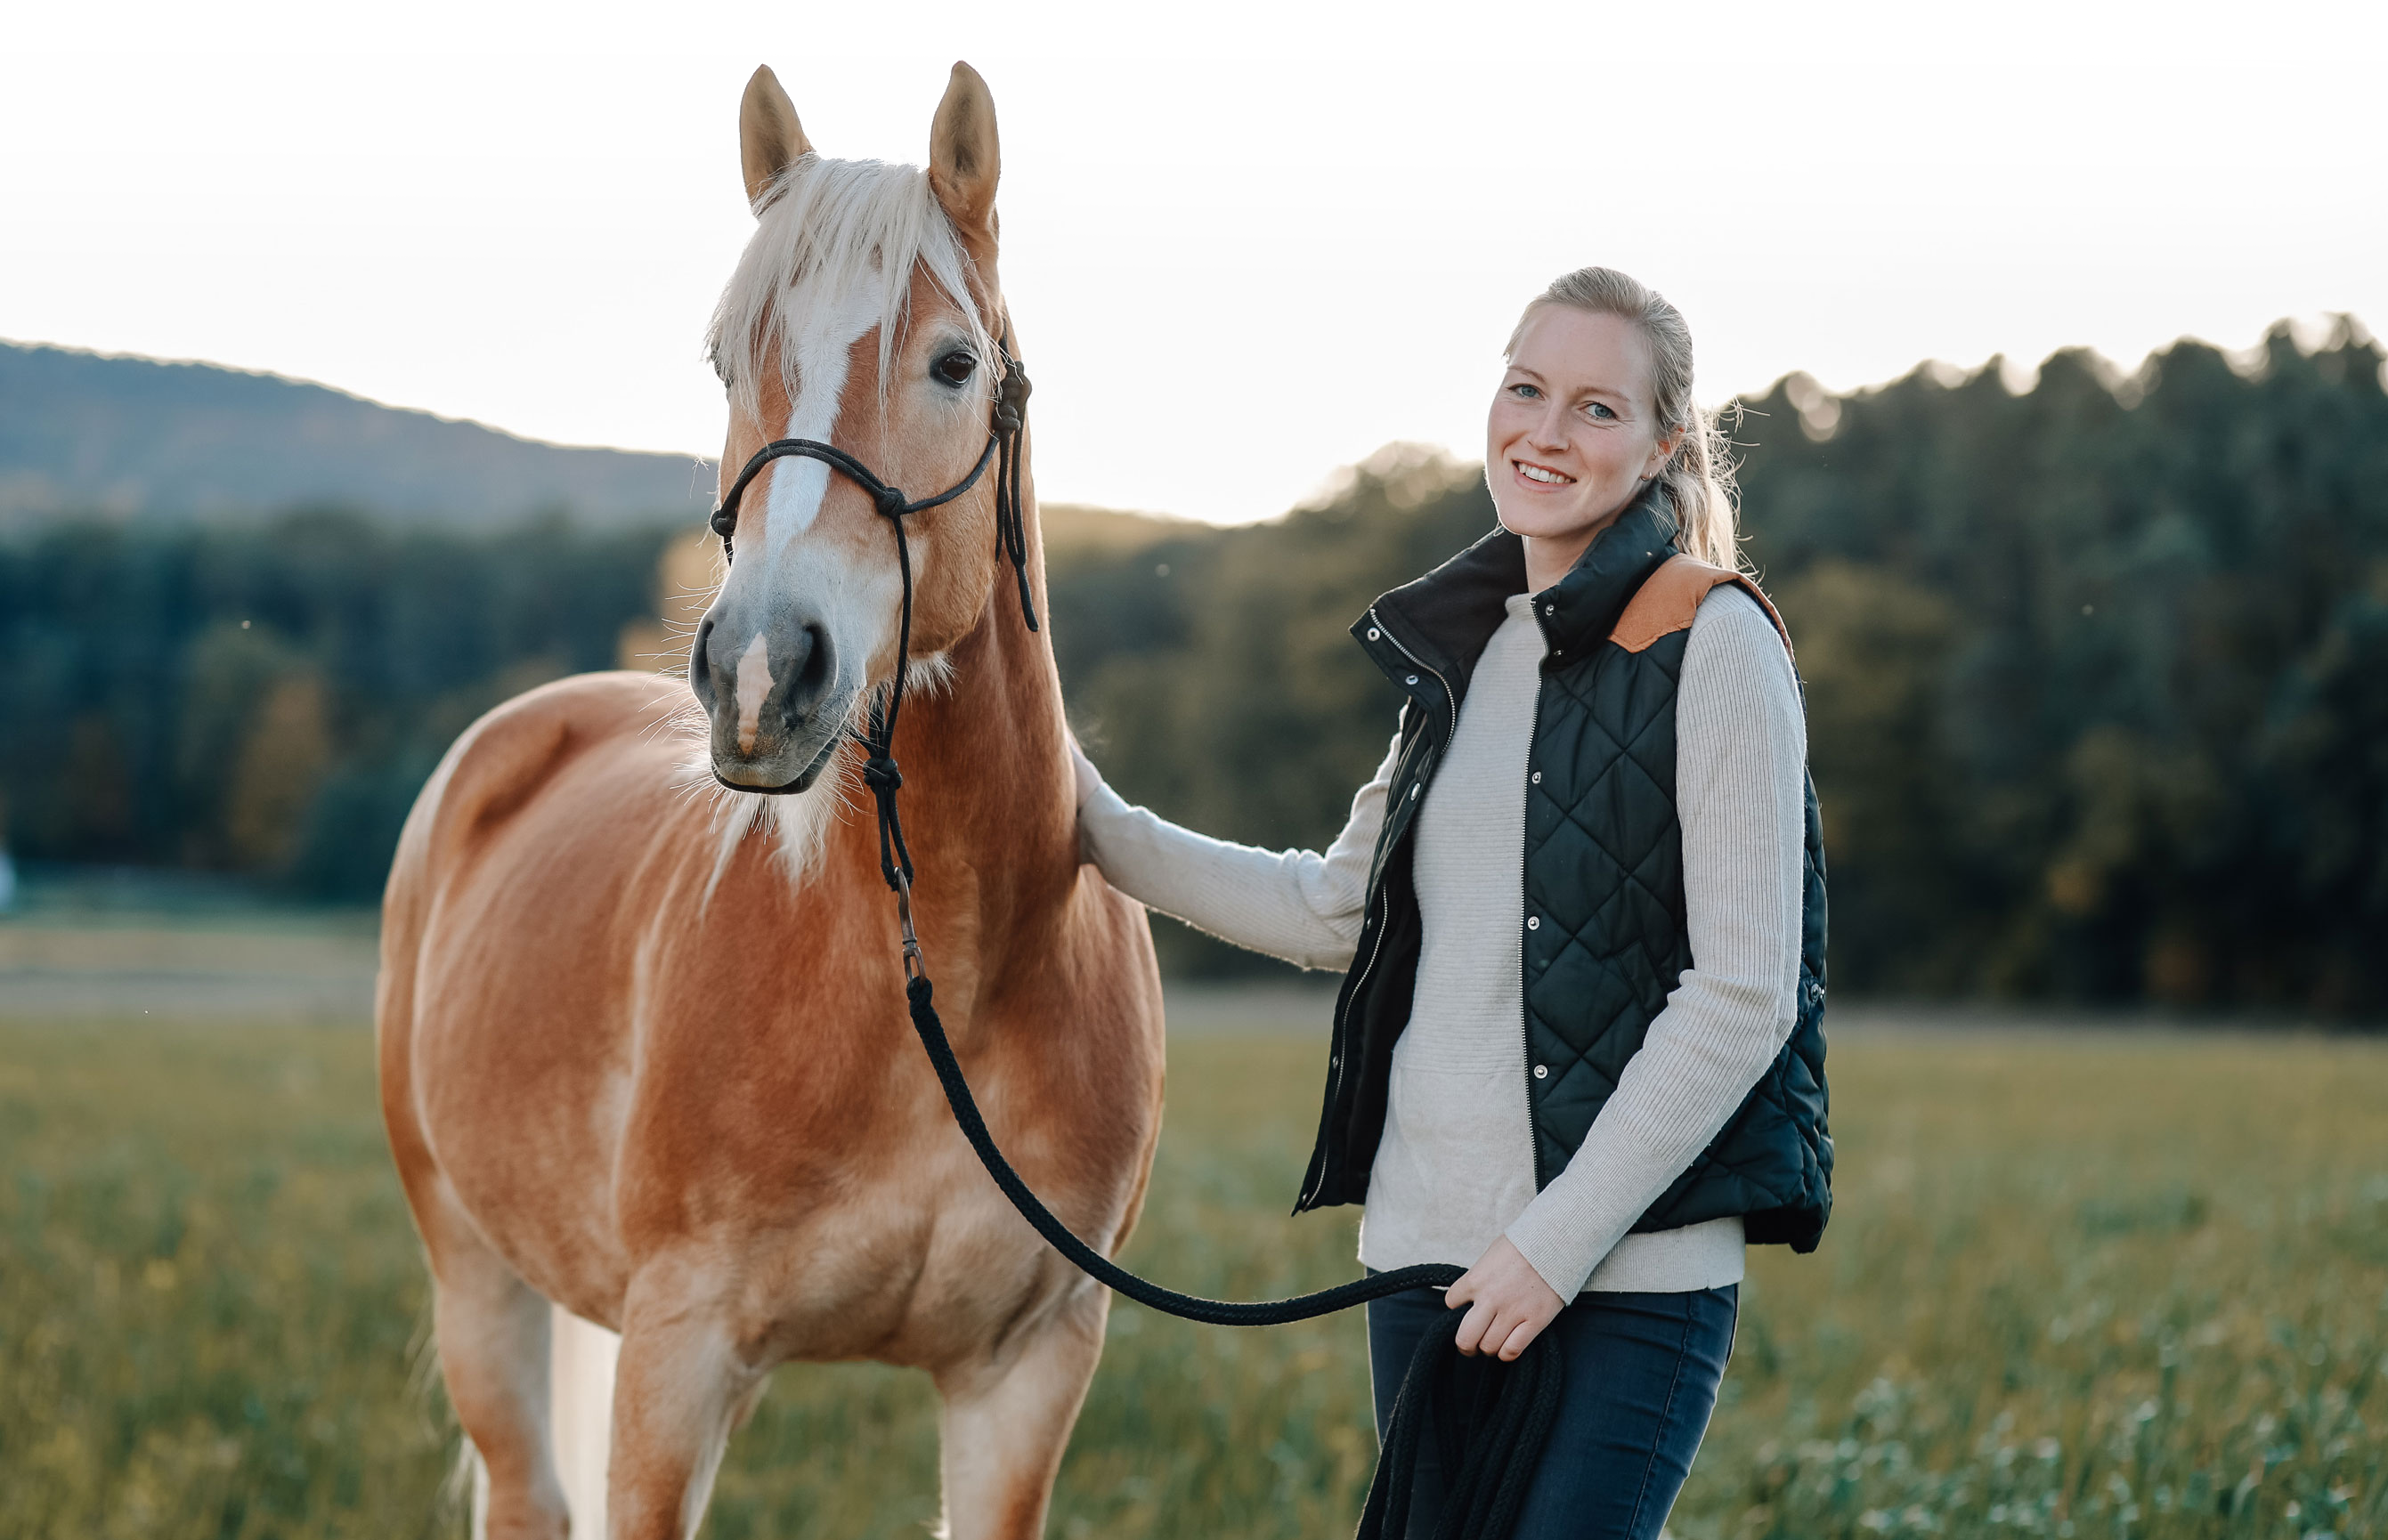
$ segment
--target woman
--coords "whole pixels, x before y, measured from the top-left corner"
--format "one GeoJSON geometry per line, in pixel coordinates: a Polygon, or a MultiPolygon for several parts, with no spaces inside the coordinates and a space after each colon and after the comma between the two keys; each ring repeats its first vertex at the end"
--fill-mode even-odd
{"type": "MultiPolygon", "coordinates": [[[[1692,340],[1676,309],[1621,272],[1593,267],[1561,277],[1524,312],[1489,415],[1485,470],[1502,528],[1371,607],[1354,636],[1408,697],[1390,751],[1326,853],[1264,852],[1208,839],[1123,802],[1079,757],[1083,850],[1111,883],[1142,902],[1229,940],[1309,966],[1343,967],[1322,1128],[1299,1206],[1365,1201],[1360,1257],[1371,1270],[1443,1262],[1470,1269],[1441,1297],[1427,1289],[1370,1306],[1367,1331],[1380,1437],[1413,1347],[1441,1310],[1461,1308],[1460,1351],[1513,1359],[1542,1332],[1556,1332],[1566,1358],[1566,1403],[1530,1489],[1518,1536],[1657,1536],[1705,1431],[1733,1338],[1747,1243],[1815,1246],[1830,1205],[1821,1020],[1824,897],[1797,683],[1772,607],[1740,576],[1722,435],[1693,403],[1692,340]]],[[[1442,1488],[1432,1439],[1424,1442],[1412,1534],[1431,1533],[1442,1488]]]]}

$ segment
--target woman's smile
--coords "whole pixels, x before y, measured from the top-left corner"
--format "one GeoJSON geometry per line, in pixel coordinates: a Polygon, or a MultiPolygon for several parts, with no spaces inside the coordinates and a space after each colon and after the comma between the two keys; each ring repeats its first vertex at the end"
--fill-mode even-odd
{"type": "Polygon", "coordinates": [[[1574,486],[1577,479],[1548,465],[1535,461],[1513,459],[1512,463],[1516,475],[1530,488],[1556,488],[1574,486]]]}

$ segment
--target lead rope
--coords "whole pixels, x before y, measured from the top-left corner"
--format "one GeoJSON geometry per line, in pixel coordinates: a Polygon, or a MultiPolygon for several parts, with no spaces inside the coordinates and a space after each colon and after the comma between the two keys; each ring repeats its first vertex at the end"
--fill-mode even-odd
{"type": "MultiPolygon", "coordinates": [[[[905,516],[950,501],[972,488],[995,460],[997,556],[1013,565],[1024,622],[1031,632],[1040,629],[1028,581],[1021,485],[1025,406],[1032,387],[1007,338],[997,346],[1004,366],[987,446],[966,478],[938,496],[911,501],[845,451],[819,441],[783,438],[763,446],[742,471],[710,521],[730,561],[737,508],[747,485],[773,460],[792,456],[819,460],[860,486],[893,528],[901,583],[898,643],[893,679],[857,741],[866,753],[862,775],[876,804],[883,877],[896,899],[908,1014],[958,1125],[991,1178],[1022,1217],[1075,1268],[1117,1293],[1164,1314],[1212,1325],[1268,1326],[1310,1319],[1419,1287],[1449,1287],[1467,1270],[1452,1265],[1418,1264],[1280,1301],[1226,1302],[1176,1293],[1130,1273],[1084,1243],[1044,1205],[1005,1157],[986,1126],[936,1011],[912,912],[912,863],[905,842],[897,798],[904,782],[891,748],[906,688],[915,588],[905,516]]],[[[1430,1423],[1447,1483],[1445,1509],[1432,1540],[1506,1540],[1556,1417],[1562,1385],[1562,1359],[1544,1333],[1514,1363],[1463,1358],[1454,1344],[1462,1312],[1449,1311],[1426,1332],[1404,1375],[1355,1540],[1406,1540],[1420,1441],[1430,1423]]]]}

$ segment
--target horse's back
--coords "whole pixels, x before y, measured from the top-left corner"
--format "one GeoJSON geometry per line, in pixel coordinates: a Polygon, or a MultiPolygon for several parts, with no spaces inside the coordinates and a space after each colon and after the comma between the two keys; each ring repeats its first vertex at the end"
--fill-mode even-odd
{"type": "Polygon", "coordinates": [[[486,713],[459,737],[421,791],[404,828],[389,880],[386,910],[413,916],[424,883],[436,881],[476,854],[475,839],[521,810],[572,761],[600,746],[644,743],[668,757],[672,718],[687,704],[685,686],[662,676],[624,671],[573,675],[519,695],[486,713]]]}

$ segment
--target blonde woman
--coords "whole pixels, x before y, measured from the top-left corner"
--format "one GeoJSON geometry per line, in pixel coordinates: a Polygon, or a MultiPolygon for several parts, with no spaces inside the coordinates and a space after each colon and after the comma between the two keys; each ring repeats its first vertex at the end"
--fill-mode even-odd
{"type": "MultiPolygon", "coordinates": [[[[1565,1353],[1566,1402],[1527,1496],[1518,1536],[1657,1536],[1706,1429],[1733,1339],[1747,1243],[1815,1247],[1830,1208],[1823,1031],[1824,903],[1801,699],[1780,622],[1739,566],[1730,479],[1718,427],[1694,403],[1692,338],[1676,309],[1623,273],[1593,267],[1562,276],[1529,306],[1510,340],[1487,423],[1486,473],[1501,527],[1438,568],[1380,598],[1353,627],[1359,644],[1407,697],[1390,751],[1327,851],[1274,852],[1212,840],[1123,802],[1079,757],[1079,818],[1085,855],[1125,893],[1228,940],[1302,965],[1348,970],[1335,1014],[1321,1130],[1298,1207],[1365,1202],[1360,1258],[1372,1271],[1427,1262],[1468,1268],[1458,1284],[1371,1305],[1367,1331],[1380,1436],[1415,1346],[1442,1312],[1460,1309],[1459,1349],[1509,1360],[1547,1332],[1565,1353]]],[[[1424,1441],[1410,1533],[1430,1534],[1442,1503],[1432,1438],[1424,1441]]]]}

